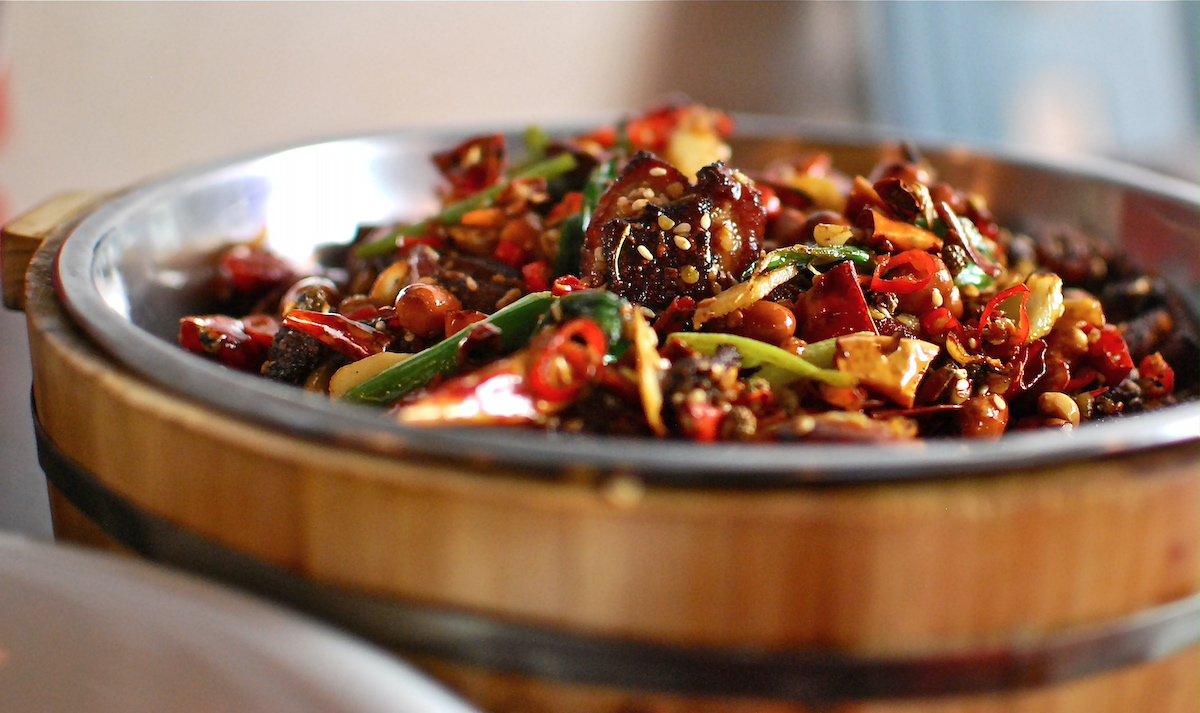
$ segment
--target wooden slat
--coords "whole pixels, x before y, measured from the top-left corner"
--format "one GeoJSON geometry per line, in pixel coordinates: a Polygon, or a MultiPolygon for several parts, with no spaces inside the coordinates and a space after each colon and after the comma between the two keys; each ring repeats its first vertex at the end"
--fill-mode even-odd
{"type": "Polygon", "coordinates": [[[80,218],[96,204],[103,194],[87,191],[75,191],[54,196],[29,211],[7,223],[0,232],[0,259],[3,265],[3,282],[4,306],[10,309],[19,310],[24,308],[26,271],[33,254],[47,237],[80,218]]]}

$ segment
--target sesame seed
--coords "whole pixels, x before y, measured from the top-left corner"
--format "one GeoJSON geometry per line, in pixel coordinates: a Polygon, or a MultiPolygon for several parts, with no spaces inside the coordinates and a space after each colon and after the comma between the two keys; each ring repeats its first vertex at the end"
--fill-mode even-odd
{"type": "Polygon", "coordinates": [[[649,202],[646,198],[639,198],[632,203],[631,207],[632,211],[638,212],[644,209],[649,202]]]}
{"type": "Polygon", "coordinates": [[[930,301],[934,308],[938,308],[942,306],[944,302],[944,299],[940,291],[935,289],[931,291],[930,297],[930,301]]]}
{"type": "Polygon", "coordinates": [[[651,199],[655,197],[655,194],[653,190],[649,188],[641,188],[641,194],[644,198],[651,199]]]}
{"type": "Polygon", "coordinates": [[[670,230],[675,226],[675,222],[669,217],[665,215],[659,215],[657,221],[660,228],[664,230],[670,230]]]}
{"type": "Polygon", "coordinates": [[[521,297],[521,290],[517,288],[512,288],[504,294],[496,304],[496,308],[499,309],[512,303],[521,297]]]}
{"type": "Polygon", "coordinates": [[[740,171],[734,171],[733,176],[736,181],[746,186],[749,182],[749,178],[745,174],[740,171]]]}
{"type": "Polygon", "coordinates": [[[699,280],[699,271],[693,266],[687,265],[680,269],[680,276],[684,283],[689,284],[696,284],[699,280]]]}
{"type": "Polygon", "coordinates": [[[660,177],[667,175],[667,170],[661,166],[659,167],[654,167],[650,169],[649,173],[651,176],[660,177]]]}
{"type": "Polygon", "coordinates": [[[476,280],[472,277],[468,275],[464,280],[466,286],[468,290],[473,292],[478,289],[478,284],[476,280]]]}
{"type": "Polygon", "coordinates": [[[675,199],[679,198],[684,193],[684,186],[677,182],[673,182],[667,186],[666,191],[667,195],[672,198],[675,199]]]}
{"type": "Polygon", "coordinates": [[[690,250],[692,246],[690,241],[685,237],[681,235],[676,235],[673,240],[675,244],[679,249],[684,250],[690,250]]]}
{"type": "Polygon", "coordinates": [[[688,223],[679,223],[672,229],[675,234],[680,235],[688,235],[691,231],[691,225],[688,223]]]}
{"type": "Polygon", "coordinates": [[[638,253],[646,260],[649,261],[653,260],[653,256],[649,249],[644,245],[639,245],[637,249],[638,253]]]}
{"type": "Polygon", "coordinates": [[[706,213],[701,216],[699,223],[702,230],[708,230],[711,226],[711,219],[710,214],[706,213]]]}

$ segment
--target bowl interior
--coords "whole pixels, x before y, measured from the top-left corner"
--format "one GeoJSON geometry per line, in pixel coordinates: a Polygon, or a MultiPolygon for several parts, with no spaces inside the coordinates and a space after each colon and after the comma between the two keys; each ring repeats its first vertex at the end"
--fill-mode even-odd
{"type": "MultiPolygon", "coordinates": [[[[144,378],[235,418],[332,444],[404,458],[462,459],[475,465],[497,464],[548,475],[581,468],[598,472],[635,472],[652,481],[683,486],[774,486],[821,482],[870,481],[979,473],[1173,444],[1200,438],[1200,412],[1193,403],[1084,426],[1071,433],[1037,432],[1010,434],[997,442],[929,441],[892,446],[695,444],[491,429],[415,430],[398,426],[371,409],[344,405],[207,362],[174,345],[179,317],[212,310],[206,288],[214,272],[213,256],[220,247],[265,233],[271,248],[298,261],[309,260],[318,245],[349,241],[359,223],[420,217],[436,206],[436,174],[428,157],[472,132],[411,132],[348,138],[280,150],[204,166],[143,184],[120,194],[83,221],[64,242],[57,263],[61,299],[72,316],[112,357],[144,378]]],[[[1051,224],[1071,224],[1129,253],[1137,267],[1163,275],[1194,307],[1200,288],[1200,188],[1124,166],[1101,163],[1065,165],[944,145],[921,146],[943,180],[982,194],[1003,225],[1034,233],[1051,224]]],[[[753,169],[776,159],[823,149],[846,172],[868,173],[885,142],[867,130],[838,130],[768,117],[740,117],[732,164],[753,169]]],[[[519,151],[519,131],[510,138],[519,151]]]]}

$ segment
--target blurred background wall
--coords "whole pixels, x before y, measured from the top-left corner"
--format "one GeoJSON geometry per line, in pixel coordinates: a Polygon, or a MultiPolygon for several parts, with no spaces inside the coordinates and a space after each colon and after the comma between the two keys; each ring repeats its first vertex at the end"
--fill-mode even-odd
{"type": "MultiPolygon", "coordinates": [[[[67,188],[109,190],[195,163],[300,141],[409,126],[562,120],[632,110],[677,91],[730,110],[792,115],[824,122],[868,122],[892,127],[899,134],[1017,147],[1042,153],[1102,155],[1140,163],[1193,180],[1200,178],[1200,82],[1197,78],[1200,2],[971,2],[717,2],[398,2],[394,3],[290,2],[0,2],[0,217],[6,219],[67,188]]],[[[0,527],[49,536],[44,490],[34,457],[28,399],[30,378],[22,315],[4,311],[0,317],[0,527]]]]}

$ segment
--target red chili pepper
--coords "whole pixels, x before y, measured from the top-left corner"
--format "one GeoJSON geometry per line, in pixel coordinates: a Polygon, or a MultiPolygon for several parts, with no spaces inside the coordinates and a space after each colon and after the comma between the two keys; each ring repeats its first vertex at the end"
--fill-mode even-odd
{"type": "Polygon", "coordinates": [[[1144,357],[1139,364],[1139,380],[1142,386],[1144,395],[1153,399],[1163,398],[1171,394],[1174,388],[1175,380],[1174,370],[1159,353],[1155,352],[1144,357]]]}
{"type": "Polygon", "coordinates": [[[877,328],[871,316],[851,261],[843,261],[824,274],[814,278],[812,288],[804,295],[804,318],[801,323],[799,336],[808,343],[859,332],[877,333],[877,328]]]}
{"type": "MultiPolygon", "coordinates": [[[[1024,343],[1027,339],[1030,328],[1030,323],[1027,311],[1027,304],[1030,293],[1028,286],[1022,283],[1009,288],[999,293],[991,299],[981,314],[979,321],[979,329],[981,334],[985,332],[990,321],[995,314],[1001,311],[1002,304],[1010,298],[1019,297],[1019,312],[1016,331],[1012,334],[1013,340],[1018,344],[1024,343]]],[[[1011,315],[1004,314],[1011,319],[1011,315]]]]}
{"type": "Polygon", "coordinates": [[[518,270],[527,261],[527,251],[521,246],[515,242],[502,240],[497,243],[494,253],[495,258],[518,270]]]}
{"type": "Polygon", "coordinates": [[[222,254],[219,260],[219,289],[233,295],[258,296],[283,283],[290,281],[294,276],[292,269],[282,258],[260,247],[241,244],[231,247],[222,254]]]}
{"type": "Polygon", "coordinates": [[[544,349],[534,358],[529,375],[530,390],[536,398],[555,403],[569,401],[579,393],[601,365],[607,353],[607,341],[600,327],[589,318],[577,318],[563,325],[551,338],[544,349]]]}
{"type": "Polygon", "coordinates": [[[395,316],[394,309],[389,306],[386,310],[373,304],[364,304],[353,308],[349,311],[343,311],[339,313],[351,320],[359,322],[372,321],[381,317],[388,319],[394,319],[395,316]]]}
{"type": "Polygon", "coordinates": [[[397,249],[404,249],[413,247],[419,245],[425,245],[437,250],[444,247],[444,239],[435,235],[411,236],[400,235],[396,239],[396,243],[397,249]]]}
{"type": "Polygon", "coordinates": [[[1099,374],[1095,368],[1085,365],[1078,369],[1063,389],[1065,393],[1074,393],[1082,391],[1084,388],[1096,380],[1099,374]]]}
{"type": "Polygon", "coordinates": [[[683,422],[687,436],[696,441],[703,442],[716,442],[719,432],[719,427],[725,415],[720,408],[706,401],[692,402],[685,400],[682,408],[688,417],[683,422]]]}
{"type": "Polygon", "coordinates": [[[630,120],[626,126],[626,135],[631,145],[637,149],[644,149],[652,151],[660,151],[664,148],[671,133],[679,122],[680,107],[669,106],[652,111],[641,117],[630,120]]]}
{"type": "Polygon", "coordinates": [[[544,227],[549,228],[554,227],[570,216],[579,212],[582,208],[583,196],[581,191],[571,191],[564,195],[561,201],[554,206],[547,214],[544,220],[544,227]]]}
{"type": "Polygon", "coordinates": [[[606,149],[610,149],[616,144],[617,138],[617,131],[615,126],[603,126],[591,132],[578,137],[578,141],[584,143],[592,142],[597,144],[606,149]]]}
{"type": "Polygon", "coordinates": [[[921,315],[920,320],[922,327],[926,334],[932,337],[937,341],[944,341],[947,334],[953,333],[958,338],[960,343],[966,342],[965,330],[958,318],[945,307],[938,307],[921,315]]]}
{"type": "Polygon", "coordinates": [[[1013,360],[1009,363],[1015,376],[1008,388],[1002,395],[1010,399],[1033,388],[1046,374],[1046,363],[1044,358],[1047,347],[1045,340],[1037,338],[1019,349],[1013,360]]]}
{"type": "Polygon", "coordinates": [[[755,184],[761,194],[761,201],[768,221],[772,220],[777,217],[782,212],[783,202],[775,189],[771,186],[763,182],[756,181],[755,184]]]}
{"type": "Polygon", "coordinates": [[[1134,364],[1126,343],[1118,328],[1111,324],[1104,324],[1100,329],[1099,336],[1093,340],[1092,334],[1097,328],[1090,325],[1084,329],[1089,341],[1088,363],[1101,373],[1108,385],[1115,386],[1125,379],[1132,372],[1134,364]]]}
{"type": "Polygon", "coordinates": [[[549,282],[551,271],[550,265],[546,261],[540,260],[525,264],[521,268],[527,292],[540,292],[549,289],[549,282]]]}
{"type": "Polygon", "coordinates": [[[265,315],[252,316],[242,320],[222,315],[184,317],[180,322],[178,339],[181,346],[195,353],[210,357],[222,364],[236,369],[253,372],[258,371],[266,358],[278,325],[273,318],[265,315]]]}
{"type": "Polygon", "coordinates": [[[580,291],[586,289],[586,287],[579,278],[573,275],[565,275],[557,278],[553,281],[551,288],[552,295],[559,297],[574,292],[580,291]]]}
{"type": "Polygon", "coordinates": [[[929,285],[939,268],[936,262],[930,254],[922,250],[911,249],[891,256],[877,266],[870,284],[870,289],[877,292],[890,292],[901,295],[914,293],[924,289],[929,285]],[[894,272],[899,273],[892,277],[884,276],[894,272]]]}
{"type": "Polygon", "coordinates": [[[505,170],[506,140],[501,134],[470,138],[449,150],[434,154],[432,159],[452,188],[452,198],[460,198],[472,195],[499,183],[505,170]]]}
{"type": "Polygon", "coordinates": [[[352,360],[358,360],[382,351],[392,342],[392,336],[360,322],[355,321],[337,313],[326,313],[303,310],[293,310],[284,317],[283,325],[313,338],[352,360]]]}
{"type": "Polygon", "coordinates": [[[686,330],[694,315],[696,308],[696,302],[694,298],[680,295],[675,297],[665,310],[660,314],[652,326],[661,339],[665,338],[668,334],[686,330]]]}

